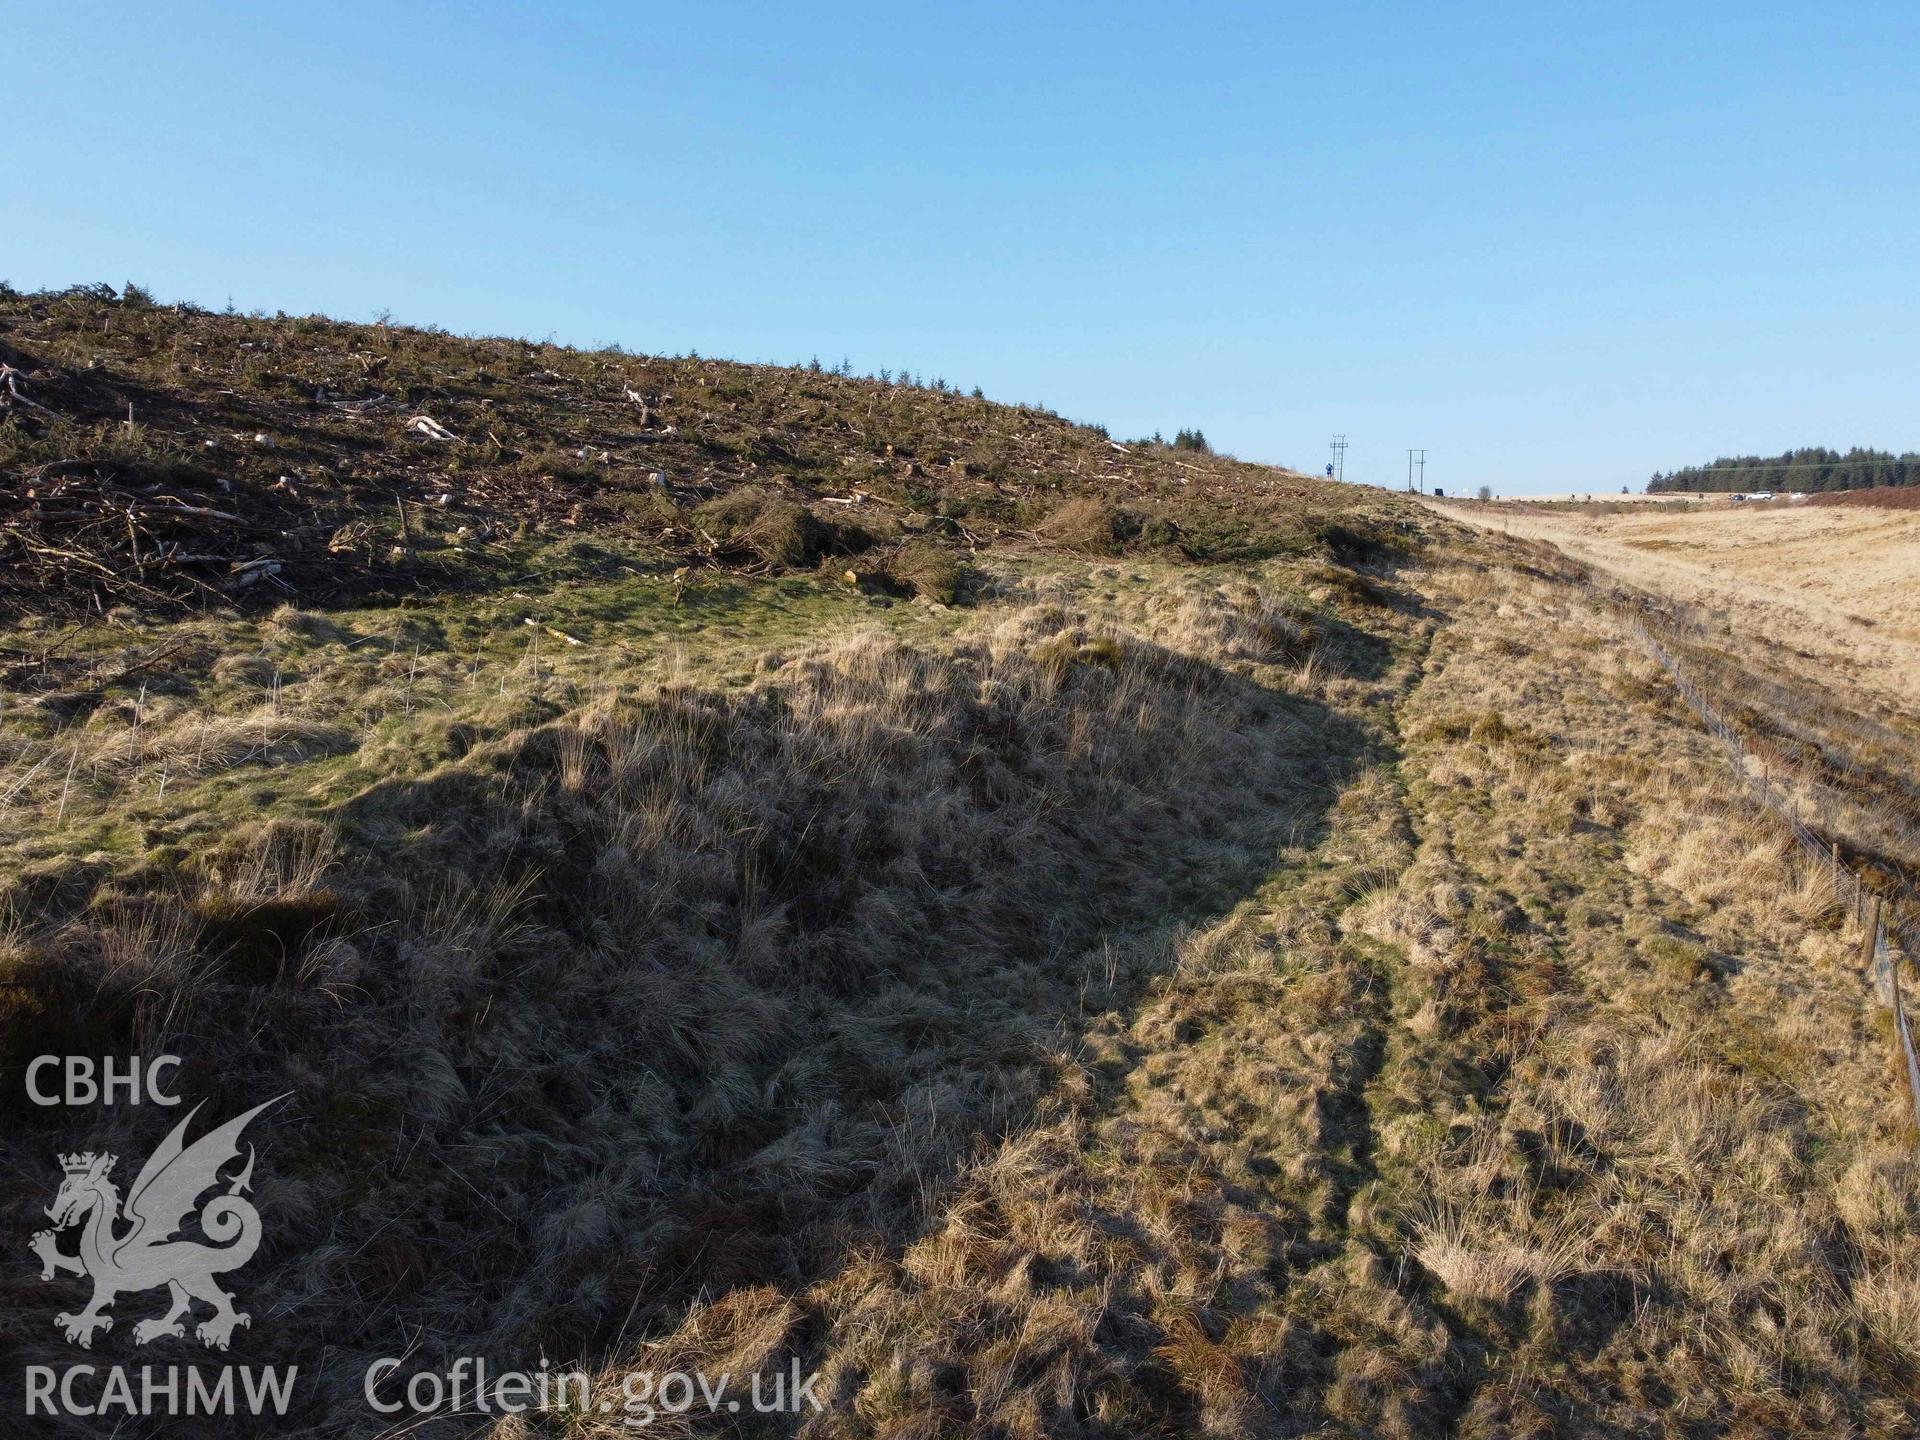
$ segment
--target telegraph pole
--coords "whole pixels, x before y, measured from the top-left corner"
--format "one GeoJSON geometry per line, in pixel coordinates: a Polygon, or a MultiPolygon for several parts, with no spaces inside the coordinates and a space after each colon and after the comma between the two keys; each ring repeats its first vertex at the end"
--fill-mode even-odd
{"type": "Polygon", "coordinates": [[[1334,457],[1336,479],[1344,481],[1344,453],[1348,443],[1345,434],[1335,435],[1330,447],[1334,457]]]}
{"type": "Polygon", "coordinates": [[[1426,461],[1426,448],[1420,448],[1417,453],[1418,478],[1417,482],[1418,492],[1424,494],[1424,468],[1426,461]]]}
{"type": "Polygon", "coordinates": [[[1410,447],[1407,452],[1408,458],[1407,485],[1407,493],[1414,493],[1414,449],[1410,447]]]}

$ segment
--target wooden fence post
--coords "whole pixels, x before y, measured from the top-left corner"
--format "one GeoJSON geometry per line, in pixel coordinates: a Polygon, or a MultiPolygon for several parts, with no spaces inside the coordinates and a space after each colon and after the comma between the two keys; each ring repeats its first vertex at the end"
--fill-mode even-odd
{"type": "Polygon", "coordinates": [[[1908,1079],[1913,1118],[1916,1128],[1920,1128],[1920,1055],[1916,1055],[1904,1008],[1904,1001],[1899,972],[1899,964],[1894,960],[1889,946],[1888,966],[1892,977],[1892,993],[1896,1035],[1900,1045],[1908,1079]]]}

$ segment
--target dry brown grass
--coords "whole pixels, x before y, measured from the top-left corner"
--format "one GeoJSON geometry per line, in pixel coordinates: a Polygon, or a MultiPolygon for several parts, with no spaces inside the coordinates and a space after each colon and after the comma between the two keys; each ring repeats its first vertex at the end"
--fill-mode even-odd
{"type": "MultiPolygon", "coordinates": [[[[1310,555],[1210,566],[1085,506],[1058,543],[1104,556],[971,554],[915,536],[844,582],[583,581],[407,610],[116,622],[49,692],[0,716],[0,785],[20,819],[4,845],[0,1054],[181,1052],[182,1089],[220,1113],[293,1091],[256,1176],[273,1240],[245,1277],[258,1321],[232,1357],[317,1375],[298,1422],[317,1435],[370,1433],[358,1383],[371,1355],[549,1357],[599,1368],[819,1369],[828,1412],[787,1427],[817,1436],[1906,1434],[1919,1417],[1920,1309],[1912,1301],[1920,1166],[1849,916],[1579,570],[1546,550],[1481,538],[1414,555],[1391,529],[1319,525],[1310,555]]],[[[1897,704],[1676,609],[1686,662],[1725,688],[1782,792],[1888,876],[1912,862],[1911,736],[1897,704]]],[[[843,562],[772,482],[705,516],[747,567],[843,562]]],[[[6,1131],[0,1202],[30,1232],[67,1136],[14,1116],[6,1131]]],[[[51,1290],[23,1267],[0,1277],[0,1336],[29,1359],[70,1359],[49,1325],[51,1290]]],[[[169,1116],[103,1114],[85,1143],[144,1154],[169,1116]]],[[[513,1421],[497,1435],[612,1434],[619,1416],[513,1421]]]]}
{"type": "Polygon", "coordinates": [[[1143,1005],[1091,1028],[1080,1076],[1058,1091],[1059,1113],[1006,1140],[944,1203],[945,1221],[895,1263],[869,1256],[803,1293],[830,1327],[821,1355],[839,1406],[816,1434],[1300,1433],[1634,1433],[1663,1412],[1677,1425],[1759,1433],[1898,1433],[1917,1362],[1891,1234],[1909,1234],[1907,1121],[1845,927],[1818,879],[1726,770],[1720,752],[1669,706],[1629,706],[1651,663],[1573,587],[1466,568],[1428,576],[1422,599],[1451,615],[1397,714],[1405,758],[1352,780],[1309,867],[1283,871],[1226,922],[1186,939],[1143,1005]]]}
{"type": "Polygon", "coordinates": [[[1821,881],[1674,707],[1621,699],[1650,692],[1650,665],[1625,632],[1564,583],[1473,567],[1428,576],[1421,598],[1449,616],[1396,716],[1406,755],[1351,780],[1309,865],[1284,869],[1223,923],[1184,938],[1141,1005],[1101,1017],[1047,1112],[974,1165],[940,1204],[941,1221],[901,1256],[864,1255],[798,1294],[828,1327],[818,1352],[837,1404],[810,1432],[840,1434],[1638,1433],[1660,1412],[1678,1426],[1761,1433],[1899,1433],[1917,1360],[1895,1234],[1912,1237],[1906,1120],[1844,925],[1821,881]]]}
{"type": "Polygon", "coordinates": [[[1626,514],[1536,513],[1518,508],[1489,512],[1455,506],[1448,516],[1512,536],[1541,539],[1621,580],[1691,608],[1710,632],[1738,634],[1764,651],[1763,671],[1793,673],[1814,689],[1838,680],[1852,694],[1913,713],[1920,700],[1920,631],[1913,622],[1915,587],[1920,581],[1920,519],[1905,511],[1814,507],[1712,510],[1680,514],[1658,509],[1626,514]]]}
{"type": "Polygon", "coordinates": [[[1689,1422],[1825,1433],[1898,1428],[1915,1353],[1885,1340],[1900,1324],[1884,1284],[1869,1288],[1880,1320],[1860,1323],[1852,1255],[1833,1247],[1848,1192],[1897,1163],[1910,1128],[1856,959],[1859,937],[1837,910],[1824,869],[1804,862],[1779,820],[1760,811],[1713,744],[1659,706],[1620,707],[1615,694],[1638,694],[1646,660],[1615,622],[1592,612],[1578,592],[1535,580],[1447,636],[1411,713],[1498,702],[1506,729],[1552,738],[1544,752],[1479,741],[1473,724],[1429,722],[1409,759],[1429,756],[1426,852],[1409,870],[1409,954],[1440,954],[1420,1038],[1444,1071],[1482,1050],[1497,1080],[1414,1167],[1419,1258],[1447,1294],[1488,1307],[1513,1346],[1462,1422],[1471,1433],[1555,1413],[1626,1424],[1659,1396],[1689,1422]],[[1466,921],[1441,919],[1423,897],[1433,875],[1473,899],[1466,921]],[[1472,911],[1504,895],[1522,905],[1473,933],[1472,911]],[[1566,1365],[1561,1380],[1523,1379],[1532,1363],[1566,1365]]]}
{"type": "MultiPolygon", "coordinates": [[[[1063,605],[1008,606],[956,641],[915,645],[878,630],[767,657],[747,685],[602,682],[566,710],[414,774],[389,774],[300,820],[243,828],[172,868],[67,870],[16,890],[6,973],[16,1014],[40,1017],[32,1044],[99,1053],[172,1045],[193,1057],[182,1086],[220,1106],[290,1087],[304,1123],[275,1140],[274,1179],[260,1182],[282,1247],[254,1279],[255,1292],[303,1297],[304,1335],[341,1353],[384,1354],[403,1315],[451,1353],[496,1343],[579,1355],[626,1324],[695,1353],[726,1312],[832,1266],[850,1248],[902,1254],[981,1141],[1015,1132],[1073,1070],[1069,1046],[1088,1004],[1118,1005],[1169,959],[1169,926],[1225,908],[1260,882],[1273,852],[1310,827],[1364,732],[1277,672],[1264,685],[1234,671],[1239,620],[1157,641],[1063,605]]],[[[99,763],[146,775],[220,720],[187,696],[158,719],[101,718],[99,763]]],[[[15,1296],[16,1340],[35,1353],[53,1342],[32,1286],[15,1296]]],[[[332,1362],[322,1403],[351,1432],[357,1369],[332,1362]]],[[[763,1350],[787,1343],[799,1302],[772,1298],[759,1322],[763,1350]]],[[[9,1181],[15,1209],[32,1205],[44,1177],[24,1159],[9,1181]]],[[[151,1141],[134,1115],[94,1139],[131,1150],[151,1141]]],[[[207,683],[242,702],[258,678],[229,666],[207,683]]],[[[261,774],[312,768],[312,756],[252,754],[261,774]]],[[[396,645],[364,672],[377,687],[387,661],[421,665],[396,645]]],[[[286,1361],[306,1343],[278,1329],[270,1353],[286,1361]]],[[[429,722],[383,704],[378,728],[429,722]]],[[[318,627],[284,616],[274,628],[309,640],[318,627]]],[[[1044,1306],[1021,1323],[1042,1334],[1044,1306]]]]}

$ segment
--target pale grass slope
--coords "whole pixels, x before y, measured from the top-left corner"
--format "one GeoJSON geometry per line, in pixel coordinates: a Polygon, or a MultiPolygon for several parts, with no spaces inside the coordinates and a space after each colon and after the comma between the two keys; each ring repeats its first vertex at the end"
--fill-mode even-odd
{"type": "Polygon", "coordinates": [[[1881,701],[1920,716],[1920,522],[1911,511],[1815,507],[1738,509],[1718,507],[1684,513],[1534,512],[1518,507],[1447,506],[1449,517],[1516,537],[1544,540],[1621,581],[1692,607],[1710,630],[1775,643],[1764,669],[1794,671],[1814,689],[1840,678],[1851,692],[1872,692],[1881,701]]]}

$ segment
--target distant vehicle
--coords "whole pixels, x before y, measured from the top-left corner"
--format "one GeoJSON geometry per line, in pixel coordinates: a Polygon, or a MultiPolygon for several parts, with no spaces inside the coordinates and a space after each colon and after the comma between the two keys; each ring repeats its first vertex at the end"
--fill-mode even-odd
{"type": "Polygon", "coordinates": [[[1432,493],[1436,497],[1444,498],[1445,492],[1443,488],[1436,486],[1432,493]]]}

